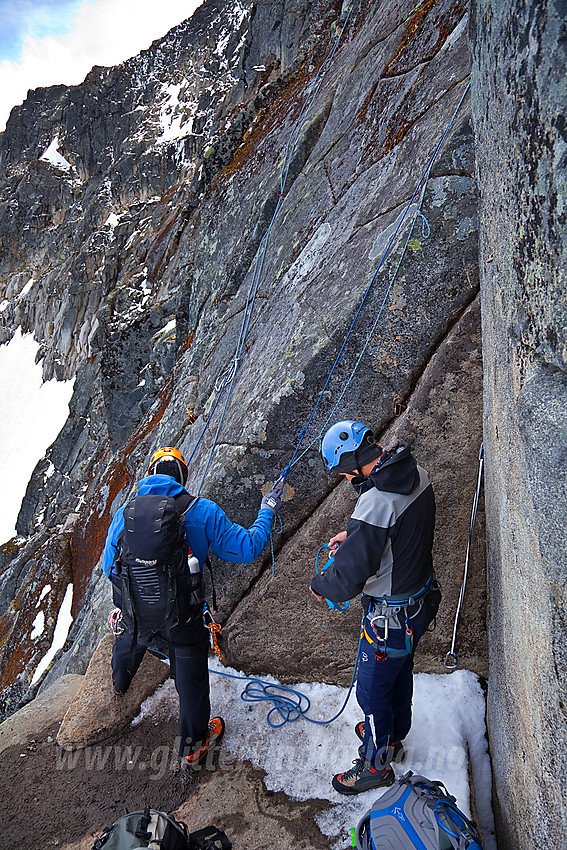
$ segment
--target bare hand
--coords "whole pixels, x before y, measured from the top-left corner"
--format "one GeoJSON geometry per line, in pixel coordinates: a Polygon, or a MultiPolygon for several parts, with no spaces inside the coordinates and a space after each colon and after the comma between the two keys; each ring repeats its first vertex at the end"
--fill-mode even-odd
{"type": "Polygon", "coordinates": [[[343,543],[347,536],[347,531],[341,531],[330,539],[328,545],[332,552],[332,554],[336,554],[337,548],[338,550],[339,545],[343,543]]]}
{"type": "Polygon", "coordinates": [[[310,591],[314,597],[315,597],[318,602],[322,602],[324,601],[324,597],[317,594],[314,591],[310,585],[310,591]]]}

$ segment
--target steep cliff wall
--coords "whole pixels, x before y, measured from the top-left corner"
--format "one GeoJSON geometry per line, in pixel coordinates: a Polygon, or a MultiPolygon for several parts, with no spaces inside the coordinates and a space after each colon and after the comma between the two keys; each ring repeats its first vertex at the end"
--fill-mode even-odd
{"type": "MultiPolygon", "coordinates": [[[[15,110],[0,141],[2,176],[0,289],[8,304],[1,314],[3,339],[20,324],[42,341],[45,376],[77,374],[69,421],[32,477],[18,522],[18,536],[1,552],[0,669],[4,712],[14,710],[53,631],[30,643],[30,611],[45,581],[64,589],[54,551],[73,576],[75,621],[64,653],[47,678],[68,670],[83,671],[104,627],[111,596],[97,566],[110,516],[141,476],[152,448],[175,442],[189,457],[218,396],[215,386],[234,360],[262,236],[278,208],[223,428],[202,490],[245,525],[254,518],[262,492],[286,466],[384,251],[444,130],[466,91],[469,62],[466,6],[459,0],[362,2],[344,10],[337,2],[220,2],[208,0],[194,16],[144,53],[114,69],[94,69],[81,86],[37,91],[15,110]],[[300,127],[281,201],[280,170],[292,132],[300,127]],[[341,38],[323,79],[322,64],[340,32],[341,38]],[[56,164],[45,152],[56,147],[65,162],[56,164]],[[296,122],[311,95],[313,100],[300,126],[296,122]]],[[[308,599],[315,549],[349,514],[352,502],[328,480],[318,457],[317,436],[330,418],[353,417],[369,421],[386,442],[407,435],[415,438],[417,458],[430,469],[439,499],[436,562],[446,595],[439,630],[422,652],[426,667],[441,670],[461,577],[481,433],[476,197],[468,98],[464,99],[436,157],[425,192],[420,191],[372,288],[305,440],[305,452],[288,476],[283,534],[275,537],[275,577],[267,551],[253,566],[215,565],[222,621],[229,624],[223,646],[232,663],[294,680],[303,677],[342,682],[351,675],[358,615],[339,623],[308,599]],[[427,220],[417,220],[395,280],[393,276],[420,201],[427,220]],[[282,620],[268,653],[264,637],[282,620]]],[[[463,619],[461,658],[486,673],[484,562],[481,543],[474,550],[470,601],[463,619]]],[[[222,404],[191,463],[190,489],[199,486],[222,404]]]]}
{"type": "Polygon", "coordinates": [[[480,200],[480,244],[483,322],[484,392],[484,428],[486,452],[486,503],[490,583],[490,661],[489,714],[494,776],[503,848],[564,847],[566,830],[567,647],[565,607],[565,531],[567,516],[567,235],[566,36],[567,4],[560,2],[520,2],[512,5],[476,0],[471,30],[473,45],[473,107],[480,200]]]}

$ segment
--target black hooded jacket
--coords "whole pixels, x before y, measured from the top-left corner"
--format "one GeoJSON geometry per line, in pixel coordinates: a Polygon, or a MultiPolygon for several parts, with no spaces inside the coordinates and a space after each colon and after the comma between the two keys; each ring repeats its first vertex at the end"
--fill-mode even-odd
{"type": "Polygon", "coordinates": [[[409,596],[423,588],[433,571],[432,553],[435,519],[435,499],[428,475],[416,462],[407,443],[401,443],[393,450],[383,455],[367,478],[352,481],[359,496],[354,512],[347,525],[347,536],[327,569],[312,579],[311,586],[315,593],[336,602],[343,602],[356,596],[362,592],[371,597],[409,596]]]}

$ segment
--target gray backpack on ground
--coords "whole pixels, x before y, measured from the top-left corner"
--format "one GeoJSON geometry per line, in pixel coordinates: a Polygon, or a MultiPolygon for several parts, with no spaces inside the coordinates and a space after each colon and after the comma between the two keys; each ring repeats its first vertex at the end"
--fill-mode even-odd
{"type": "Polygon", "coordinates": [[[414,775],[410,771],[387,789],[360,821],[355,829],[356,850],[482,850],[481,841],[475,825],[455,806],[456,798],[448,794],[442,783],[414,775]]]}
{"type": "Polygon", "coordinates": [[[143,810],[126,814],[117,821],[95,841],[92,850],[138,850],[138,848],[150,848],[150,850],[231,850],[232,845],[225,833],[213,826],[208,827],[189,833],[185,824],[175,819],[172,815],[147,807],[143,810]]]}

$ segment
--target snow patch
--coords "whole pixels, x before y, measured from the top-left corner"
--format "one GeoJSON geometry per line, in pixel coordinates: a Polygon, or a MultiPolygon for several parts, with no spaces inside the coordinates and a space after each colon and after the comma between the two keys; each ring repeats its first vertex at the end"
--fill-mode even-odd
{"type": "Polygon", "coordinates": [[[0,545],[15,535],[15,525],[28,482],[37,463],[58,435],[68,416],[74,380],[59,382],[53,380],[43,383],[41,363],[36,364],[35,360],[39,347],[31,334],[23,336],[19,327],[9,343],[0,346],[0,397],[2,401],[2,416],[0,420],[0,438],[3,449],[0,461],[0,545]]]}
{"type": "Polygon", "coordinates": [[[73,167],[59,152],[59,138],[57,134],[48,147],[40,157],[40,160],[46,162],[59,169],[67,172],[71,171],[73,167]]]}
{"type": "Polygon", "coordinates": [[[39,598],[37,602],[35,607],[38,608],[41,603],[46,596],[50,593],[51,589],[52,589],[50,584],[47,584],[42,590],[39,598]]]}
{"type": "Polygon", "coordinates": [[[156,144],[167,142],[178,139],[191,133],[196,103],[186,103],[180,104],[179,97],[182,86],[181,84],[173,84],[164,86],[165,101],[161,108],[160,115],[160,122],[162,129],[162,133],[156,140],[156,144]]]}
{"type": "MultiPolygon", "coordinates": [[[[363,717],[353,694],[339,718],[330,725],[316,725],[300,719],[275,729],[262,720],[262,706],[253,707],[240,696],[248,679],[234,669],[222,667],[216,659],[210,660],[212,713],[225,717],[226,731],[222,749],[219,753],[219,767],[232,765],[239,760],[247,760],[266,772],[265,783],[269,790],[283,790],[289,797],[300,800],[316,798],[328,801],[331,806],[317,818],[318,825],[337,850],[350,841],[350,830],[384,791],[372,790],[348,799],[334,791],[331,784],[332,775],[349,768],[360,743],[352,728],[363,717]]],[[[486,850],[496,850],[493,815],[490,800],[491,770],[486,741],[484,695],[477,676],[470,671],[460,670],[450,674],[418,674],[414,676],[413,727],[404,743],[406,758],[396,770],[399,775],[409,770],[443,782],[464,812],[470,816],[470,801],[468,767],[470,761],[475,782],[476,804],[486,850]]],[[[310,701],[309,718],[323,722],[337,714],[345,701],[348,689],[317,683],[295,685],[310,701]]],[[[135,725],[150,717],[152,722],[178,717],[178,699],[172,682],[168,681],[143,703],[135,725]]],[[[279,684],[272,676],[265,676],[261,681],[279,684]]],[[[264,714],[272,707],[267,702],[264,714]]]]}
{"type": "Polygon", "coordinates": [[[105,222],[103,226],[109,226],[112,232],[119,223],[119,216],[114,213],[110,213],[105,222]]]}
{"type": "Polygon", "coordinates": [[[73,584],[69,583],[67,587],[65,595],[59,611],[51,645],[48,651],[38,664],[31,681],[32,685],[36,683],[47,669],[58,651],[63,647],[67,638],[73,619],[71,614],[71,610],[73,595],[73,584]]]}
{"type": "Polygon", "coordinates": [[[37,615],[34,620],[32,630],[30,633],[30,639],[35,640],[43,634],[45,626],[45,616],[43,611],[39,611],[37,615]]]}
{"type": "Polygon", "coordinates": [[[20,294],[20,298],[28,294],[33,286],[34,282],[34,278],[32,277],[26,284],[22,290],[20,294]]]}

